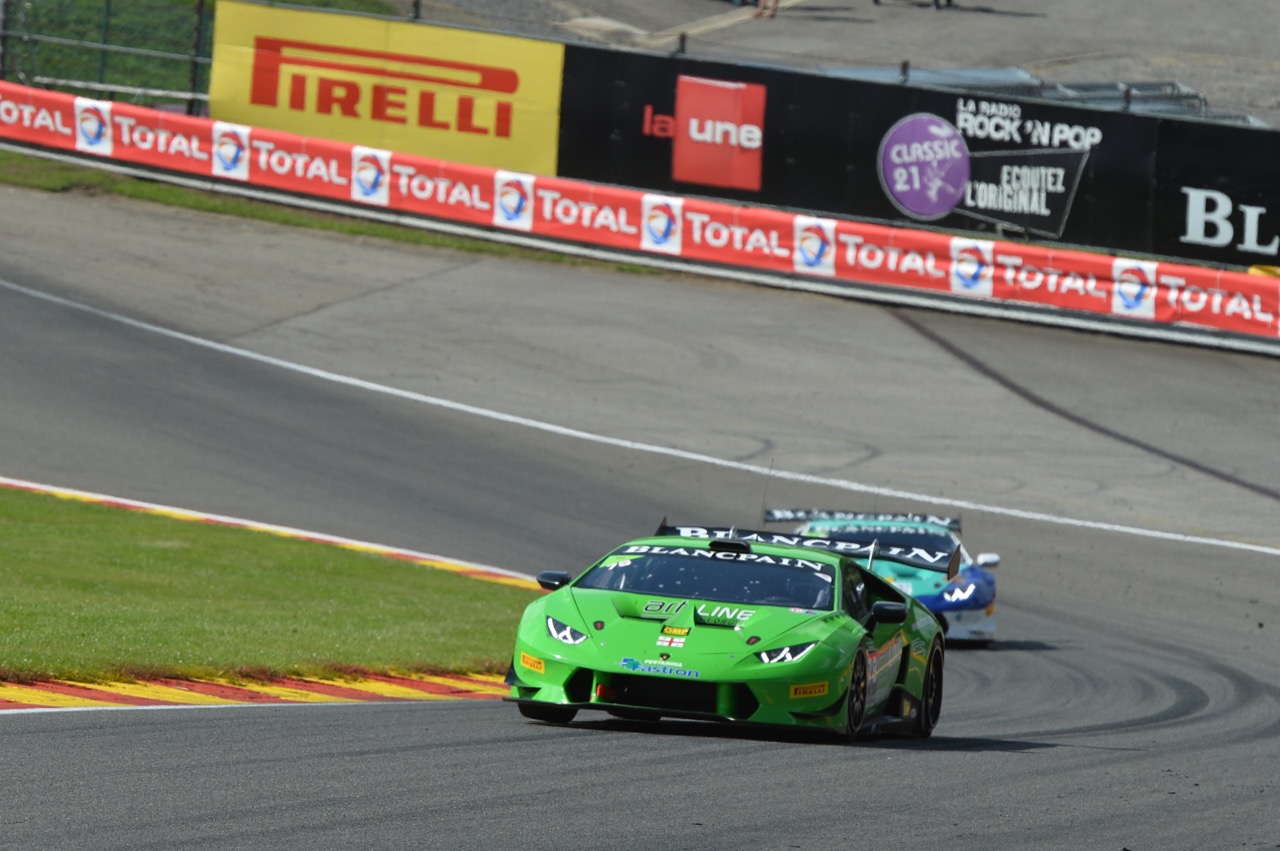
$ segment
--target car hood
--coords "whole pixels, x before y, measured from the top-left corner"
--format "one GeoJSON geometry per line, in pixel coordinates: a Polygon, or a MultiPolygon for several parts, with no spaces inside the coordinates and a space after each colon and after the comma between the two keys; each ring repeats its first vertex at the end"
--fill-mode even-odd
{"type": "Polygon", "coordinates": [[[583,589],[575,589],[569,597],[592,638],[615,648],[684,647],[693,652],[740,652],[755,646],[764,649],[794,641],[819,640],[846,618],[837,613],[788,607],[735,604],[583,589]]]}

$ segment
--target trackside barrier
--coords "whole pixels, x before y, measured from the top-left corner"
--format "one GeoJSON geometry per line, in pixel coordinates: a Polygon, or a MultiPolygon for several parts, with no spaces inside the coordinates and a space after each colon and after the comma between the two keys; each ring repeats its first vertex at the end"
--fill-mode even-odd
{"type": "Polygon", "coordinates": [[[590,183],[465,165],[90,99],[0,82],[0,139],[171,172],[504,231],[696,263],[839,283],[862,284],[953,299],[1022,306],[1148,325],[1204,330],[1270,341],[1280,338],[1280,278],[887,227],[688,197],[654,194],[590,183]]]}

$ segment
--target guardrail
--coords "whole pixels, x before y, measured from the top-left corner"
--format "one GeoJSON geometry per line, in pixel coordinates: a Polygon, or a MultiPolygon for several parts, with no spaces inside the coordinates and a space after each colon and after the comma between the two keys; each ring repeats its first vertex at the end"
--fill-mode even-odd
{"type": "Polygon", "coordinates": [[[764,207],[624,189],[612,186],[446,162],[428,158],[0,83],[0,140],[101,166],[191,185],[505,241],[702,272],[765,284],[832,294],[1275,355],[1280,353],[1280,279],[1179,264],[957,236],[792,213],[764,207]]]}

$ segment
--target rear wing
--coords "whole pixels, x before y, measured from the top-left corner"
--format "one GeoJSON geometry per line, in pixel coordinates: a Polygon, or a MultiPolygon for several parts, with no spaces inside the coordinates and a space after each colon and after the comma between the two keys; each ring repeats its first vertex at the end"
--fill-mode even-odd
{"type": "Polygon", "coordinates": [[[959,547],[946,551],[917,547],[881,546],[876,540],[869,543],[846,541],[786,533],[738,529],[733,527],[672,526],[664,519],[654,536],[700,539],[781,545],[823,550],[868,561],[868,569],[874,561],[890,561],[911,567],[945,573],[949,581],[958,575],[961,558],[959,547]]]}
{"type": "Polygon", "coordinates": [[[874,523],[887,524],[907,522],[922,523],[944,526],[950,531],[956,534],[961,534],[961,519],[957,516],[944,516],[915,513],[858,512],[839,510],[786,508],[764,510],[763,522],[803,522],[813,520],[828,520],[853,524],[874,523]]]}

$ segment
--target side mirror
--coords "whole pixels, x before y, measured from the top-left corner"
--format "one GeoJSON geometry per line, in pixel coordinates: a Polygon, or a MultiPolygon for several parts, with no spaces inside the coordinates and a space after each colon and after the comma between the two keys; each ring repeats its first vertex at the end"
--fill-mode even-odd
{"type": "Polygon", "coordinates": [[[996,568],[1001,562],[1001,556],[997,553],[988,553],[979,553],[974,562],[977,566],[992,569],[996,568]]]}
{"type": "Polygon", "coordinates": [[[568,584],[572,578],[569,573],[561,571],[543,571],[537,575],[536,580],[539,586],[548,591],[553,591],[568,584]]]}
{"type": "Polygon", "coordinates": [[[890,601],[879,601],[872,604],[870,616],[867,623],[867,628],[872,629],[881,624],[901,624],[906,621],[909,606],[905,603],[890,601]]]}

